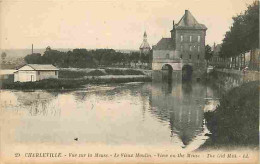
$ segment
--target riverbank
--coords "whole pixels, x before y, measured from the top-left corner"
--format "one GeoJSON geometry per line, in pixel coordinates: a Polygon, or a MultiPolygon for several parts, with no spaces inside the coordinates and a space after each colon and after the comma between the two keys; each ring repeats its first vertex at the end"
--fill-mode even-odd
{"type": "Polygon", "coordinates": [[[146,73],[150,71],[147,70],[136,69],[122,68],[105,68],[93,69],[87,68],[83,69],[75,68],[60,68],[59,71],[59,78],[82,78],[86,76],[99,76],[116,75],[149,75],[146,73]]]}
{"type": "Polygon", "coordinates": [[[115,68],[93,69],[87,69],[67,68],[61,68],[59,71],[59,79],[47,79],[39,81],[33,82],[7,82],[3,81],[1,87],[3,89],[15,89],[19,90],[30,89],[67,89],[80,88],[87,84],[98,84],[115,83],[138,82],[147,82],[151,81],[151,77],[148,70],[139,70],[123,68],[115,68]]]}
{"type": "Polygon", "coordinates": [[[13,89],[22,90],[41,89],[58,89],[56,90],[63,89],[71,89],[84,87],[84,85],[89,84],[100,84],[117,83],[138,82],[147,82],[151,81],[151,78],[147,76],[139,75],[134,75],[130,76],[102,76],[97,77],[93,76],[87,76],[89,77],[71,79],[67,78],[59,79],[47,79],[39,81],[33,82],[28,82],[2,83],[1,89],[13,89]]]}
{"type": "Polygon", "coordinates": [[[215,111],[211,111],[204,113],[206,124],[211,133],[210,138],[198,149],[202,150],[210,148],[217,149],[215,148],[231,147],[229,148],[238,147],[245,147],[258,148],[259,142],[259,81],[254,81],[243,84],[228,91],[220,100],[220,104],[215,111]]]}
{"type": "Polygon", "coordinates": [[[224,91],[227,91],[233,88],[241,85],[248,82],[253,81],[259,81],[259,79],[260,73],[257,71],[252,71],[248,70],[246,71],[242,71],[230,69],[215,69],[210,73],[208,74],[204,74],[202,81],[203,83],[208,84],[212,87],[215,87],[220,88],[224,91]]]}

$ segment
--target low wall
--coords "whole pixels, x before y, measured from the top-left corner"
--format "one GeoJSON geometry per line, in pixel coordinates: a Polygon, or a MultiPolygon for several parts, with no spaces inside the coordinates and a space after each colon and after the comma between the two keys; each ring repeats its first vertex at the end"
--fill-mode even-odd
{"type": "Polygon", "coordinates": [[[212,82],[216,84],[220,89],[221,87],[224,91],[228,91],[228,90],[241,85],[244,83],[251,81],[259,81],[259,75],[260,73],[257,71],[245,71],[245,72],[237,70],[227,69],[215,69],[215,74],[211,78],[212,82]]]}
{"type": "Polygon", "coordinates": [[[259,82],[259,78],[260,72],[256,71],[248,71],[250,70],[244,71],[229,69],[216,69],[217,72],[226,73],[226,74],[230,74],[230,76],[235,76],[233,77],[239,78],[243,81],[241,82],[256,81],[258,80],[259,82]]]}

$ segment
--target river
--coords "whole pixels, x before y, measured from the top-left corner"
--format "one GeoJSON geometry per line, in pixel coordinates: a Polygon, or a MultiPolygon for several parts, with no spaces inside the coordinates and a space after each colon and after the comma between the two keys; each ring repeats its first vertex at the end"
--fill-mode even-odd
{"type": "Polygon", "coordinates": [[[2,134],[2,142],[11,143],[20,143],[24,144],[31,143],[63,144],[80,143],[95,143],[109,145],[122,145],[126,144],[143,146],[147,145],[170,146],[175,149],[183,149],[187,151],[193,151],[203,144],[208,137],[204,134],[210,133],[205,125],[205,121],[203,117],[203,113],[208,110],[214,110],[218,102],[219,95],[218,91],[199,83],[176,83],[127,83],[123,84],[93,85],[86,85],[84,89],[60,91],[46,91],[40,90],[30,91],[2,90],[0,94],[2,115],[3,119],[2,134]]]}

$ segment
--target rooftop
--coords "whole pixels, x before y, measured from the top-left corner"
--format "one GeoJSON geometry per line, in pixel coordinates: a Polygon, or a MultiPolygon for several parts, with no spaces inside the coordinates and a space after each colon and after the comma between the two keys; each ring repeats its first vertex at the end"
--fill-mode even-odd
{"type": "Polygon", "coordinates": [[[174,43],[172,39],[173,38],[163,38],[154,46],[153,47],[154,50],[174,50],[175,46],[174,48],[174,43]]]}
{"type": "Polygon", "coordinates": [[[177,29],[201,29],[205,30],[208,28],[203,24],[198,23],[198,22],[190,12],[189,10],[185,10],[185,13],[178,23],[174,26],[176,30],[177,29]]]}
{"type": "MultiPolygon", "coordinates": [[[[27,64],[24,66],[30,66],[32,69],[37,70],[57,70],[59,69],[54,66],[50,64],[27,64]]],[[[19,68],[18,70],[22,68],[23,67],[19,68]]]]}
{"type": "Polygon", "coordinates": [[[141,46],[140,44],[140,49],[150,49],[150,46],[148,42],[142,42],[141,46]]]}

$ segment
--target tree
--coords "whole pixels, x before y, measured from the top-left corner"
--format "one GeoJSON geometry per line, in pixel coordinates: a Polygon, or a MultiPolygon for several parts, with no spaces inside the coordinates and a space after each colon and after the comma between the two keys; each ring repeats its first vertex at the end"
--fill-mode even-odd
{"type": "Polygon", "coordinates": [[[212,58],[213,54],[213,53],[210,46],[208,45],[206,45],[205,48],[205,57],[206,61],[208,61],[212,58]]]}
{"type": "Polygon", "coordinates": [[[259,44],[259,2],[254,0],[253,4],[249,5],[244,13],[242,13],[232,18],[233,19],[233,23],[229,31],[227,31],[223,40],[222,46],[220,50],[220,57],[228,58],[231,57],[235,57],[248,51],[251,50],[258,48],[259,44]]]}
{"type": "MultiPolygon", "coordinates": [[[[88,51],[87,49],[73,49],[72,51],[64,52],[52,49],[49,47],[47,47],[46,50],[43,55],[42,55],[38,53],[31,54],[26,56],[25,59],[26,62],[32,64],[52,64],[59,67],[64,67],[85,68],[92,68],[97,66],[98,65],[106,65],[106,66],[118,64],[119,63],[124,65],[131,60],[129,58],[130,55],[125,53],[117,52],[115,50],[111,49],[100,49],[88,51]]],[[[132,61],[138,62],[139,58],[139,53],[135,53],[137,54],[132,55],[132,61]]]]}
{"type": "Polygon", "coordinates": [[[5,64],[5,60],[7,55],[5,52],[2,52],[1,56],[3,64],[4,62],[5,64]]]}
{"type": "Polygon", "coordinates": [[[146,58],[148,55],[143,53],[140,54],[140,59],[141,63],[147,63],[146,58]]]}
{"type": "Polygon", "coordinates": [[[46,49],[46,51],[51,51],[51,47],[49,45],[46,49]]]}
{"type": "Polygon", "coordinates": [[[40,53],[35,53],[28,55],[24,58],[26,62],[26,63],[31,64],[42,64],[43,62],[42,58],[40,53]]]}
{"type": "Polygon", "coordinates": [[[48,64],[52,64],[56,66],[61,66],[64,61],[64,56],[65,52],[61,52],[56,50],[48,49],[47,48],[42,57],[42,63],[48,64]]]}
{"type": "Polygon", "coordinates": [[[135,68],[136,66],[136,65],[140,59],[140,53],[138,52],[132,52],[130,55],[130,61],[135,63],[135,68]]]}
{"type": "Polygon", "coordinates": [[[101,61],[103,56],[103,50],[102,49],[98,49],[95,51],[93,50],[91,51],[93,55],[93,58],[98,61],[98,65],[101,65],[101,61]]]}

